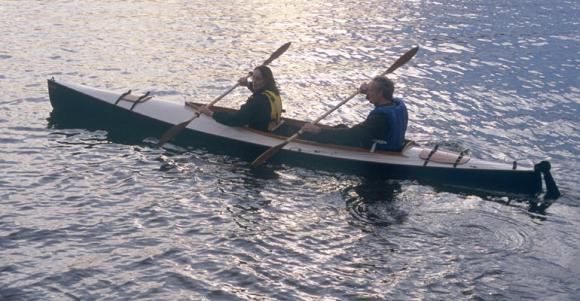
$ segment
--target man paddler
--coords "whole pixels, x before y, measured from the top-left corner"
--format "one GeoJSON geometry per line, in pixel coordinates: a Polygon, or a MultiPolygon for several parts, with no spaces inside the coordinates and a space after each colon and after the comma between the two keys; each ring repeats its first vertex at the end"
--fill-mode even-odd
{"type": "Polygon", "coordinates": [[[366,94],[366,98],[370,103],[374,105],[374,109],[370,112],[365,121],[352,127],[336,128],[325,128],[310,124],[306,124],[303,128],[304,133],[303,138],[313,140],[317,142],[344,145],[366,148],[370,148],[374,144],[377,150],[400,152],[405,144],[405,136],[408,120],[408,113],[405,105],[403,101],[393,97],[395,87],[393,82],[385,76],[380,76],[374,78],[371,82],[362,84],[359,90],[361,93],[366,94]]]}

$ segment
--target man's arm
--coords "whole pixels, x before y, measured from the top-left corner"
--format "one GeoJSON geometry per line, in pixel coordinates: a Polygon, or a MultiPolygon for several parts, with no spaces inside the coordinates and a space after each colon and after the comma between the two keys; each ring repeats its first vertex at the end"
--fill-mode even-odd
{"type": "Polygon", "coordinates": [[[314,135],[314,139],[319,142],[353,146],[358,147],[370,147],[373,139],[380,139],[386,131],[387,124],[385,118],[382,114],[370,114],[365,121],[350,128],[322,128],[319,134],[314,135]]]}

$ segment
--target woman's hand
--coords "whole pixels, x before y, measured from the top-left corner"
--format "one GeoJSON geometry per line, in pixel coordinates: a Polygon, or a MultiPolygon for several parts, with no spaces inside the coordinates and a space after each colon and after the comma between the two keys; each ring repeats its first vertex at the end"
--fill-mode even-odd
{"type": "Polygon", "coordinates": [[[213,111],[212,111],[206,106],[202,106],[198,108],[199,112],[200,112],[211,117],[213,116],[213,111]]]}
{"type": "Polygon", "coordinates": [[[238,81],[238,84],[241,86],[247,87],[248,85],[248,78],[246,75],[245,77],[241,77],[238,81]]]}

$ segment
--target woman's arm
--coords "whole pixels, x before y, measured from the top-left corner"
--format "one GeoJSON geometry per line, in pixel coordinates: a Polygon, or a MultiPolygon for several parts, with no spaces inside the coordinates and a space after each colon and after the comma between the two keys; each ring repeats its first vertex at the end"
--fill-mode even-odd
{"type": "Polygon", "coordinates": [[[270,111],[269,102],[266,96],[262,95],[254,95],[252,99],[248,100],[245,104],[241,106],[240,110],[236,112],[214,112],[213,117],[216,121],[229,126],[244,126],[249,125],[263,130],[267,130],[267,125],[269,121],[270,111]],[[260,126],[255,126],[257,124],[260,126]]]}

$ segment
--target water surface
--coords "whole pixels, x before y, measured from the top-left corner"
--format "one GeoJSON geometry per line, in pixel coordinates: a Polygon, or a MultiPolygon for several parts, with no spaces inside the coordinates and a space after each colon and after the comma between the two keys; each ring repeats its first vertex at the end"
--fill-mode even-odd
{"type": "MultiPolygon", "coordinates": [[[[580,293],[579,150],[579,3],[563,0],[540,3],[529,1],[358,1],[129,1],[5,1],[0,4],[0,142],[0,300],[297,300],[575,300],[580,293]],[[422,48],[414,60],[391,75],[397,85],[396,94],[406,99],[411,114],[409,137],[429,146],[438,143],[454,150],[469,148],[474,157],[525,164],[549,159],[563,196],[551,204],[540,199],[494,196],[443,190],[410,181],[369,180],[352,175],[273,165],[268,173],[251,172],[247,161],[194,148],[158,149],[154,137],[137,139],[101,130],[51,126],[46,78],[52,78],[120,91],[151,92],[158,98],[207,102],[221,94],[280,45],[291,40],[291,49],[272,64],[283,94],[287,116],[311,121],[352,93],[362,82],[385,70],[398,56],[417,44],[422,48]]],[[[361,122],[371,108],[362,97],[356,98],[324,120],[329,124],[361,122]]],[[[240,88],[219,103],[237,108],[249,94],[240,88]]]]}

